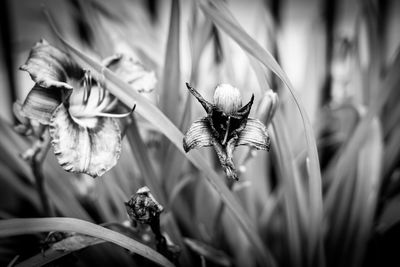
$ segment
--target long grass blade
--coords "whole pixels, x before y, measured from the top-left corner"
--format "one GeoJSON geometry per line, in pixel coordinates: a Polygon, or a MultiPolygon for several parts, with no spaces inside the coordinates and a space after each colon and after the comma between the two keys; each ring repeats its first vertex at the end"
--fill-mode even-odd
{"type": "Polygon", "coordinates": [[[42,266],[76,251],[99,244],[106,242],[100,239],[89,236],[83,235],[74,235],[55,243],[51,245],[51,247],[45,251],[41,252],[36,255],[21,262],[16,265],[16,267],[29,267],[33,266],[38,267],[42,266]]]}
{"type": "MultiPolygon", "coordinates": [[[[228,9],[222,1],[205,3],[205,1],[200,1],[200,6],[206,16],[211,20],[220,28],[224,31],[240,46],[248,53],[257,59],[280,78],[289,90],[296,104],[301,116],[306,138],[308,155],[310,164],[309,173],[309,188],[310,216],[314,219],[310,221],[310,228],[312,239],[317,241],[322,231],[322,213],[323,215],[322,198],[321,175],[317,150],[313,129],[308,116],[301,101],[286,74],[275,60],[271,53],[264,49],[233,20],[225,14],[229,13],[228,9]]],[[[309,249],[313,252],[318,243],[316,243],[309,249]]]]}
{"type": "Polygon", "coordinates": [[[180,77],[180,9],[179,0],[172,0],[170,19],[170,23],[164,64],[163,81],[163,86],[161,102],[162,110],[172,122],[176,125],[179,123],[179,109],[178,109],[180,101],[180,84],[181,86],[180,77]]]}
{"type": "Polygon", "coordinates": [[[59,231],[66,232],[74,232],[99,238],[111,242],[127,249],[132,252],[136,253],[162,266],[175,266],[163,256],[149,247],[138,242],[137,241],[119,233],[89,222],[73,218],[55,218],[42,218],[20,219],[12,219],[0,221],[0,237],[3,237],[41,232],[59,231]]]}

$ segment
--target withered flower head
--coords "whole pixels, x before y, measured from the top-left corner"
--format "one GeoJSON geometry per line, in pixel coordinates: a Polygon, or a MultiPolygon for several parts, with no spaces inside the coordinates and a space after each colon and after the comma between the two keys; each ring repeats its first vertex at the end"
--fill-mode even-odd
{"type": "Polygon", "coordinates": [[[184,136],[183,143],[184,150],[187,152],[194,148],[213,146],[215,150],[227,176],[235,180],[238,180],[236,169],[233,162],[233,152],[236,146],[243,145],[247,145],[258,149],[269,150],[270,146],[270,139],[265,126],[259,120],[248,117],[254,100],[254,94],[246,105],[242,106],[242,101],[240,91],[228,84],[221,84],[215,89],[214,96],[214,104],[207,101],[193,88],[187,83],[187,87],[191,93],[200,102],[207,113],[207,116],[195,121],[184,136]]]}
{"type": "MultiPolygon", "coordinates": [[[[130,114],[130,109],[126,107],[107,91],[101,77],[93,77],[89,70],[84,70],[66,53],[52,46],[46,40],[41,40],[32,48],[27,62],[19,68],[28,72],[35,84],[28,94],[21,108],[21,114],[26,117],[48,127],[54,151],[60,165],[67,171],[78,173],[85,173],[95,177],[101,176],[115,165],[119,157],[121,149],[121,132],[120,127],[121,121],[115,118],[123,118],[130,114]]],[[[120,55],[109,58],[103,63],[105,68],[109,68],[137,90],[147,90],[155,84],[154,73],[145,71],[142,66],[120,55]]]]}
{"type": "Polygon", "coordinates": [[[150,192],[149,188],[145,186],[141,188],[132,196],[128,202],[125,202],[126,209],[128,214],[131,219],[145,224],[152,224],[154,220],[158,221],[160,214],[164,209],[156,200],[150,192]]]}

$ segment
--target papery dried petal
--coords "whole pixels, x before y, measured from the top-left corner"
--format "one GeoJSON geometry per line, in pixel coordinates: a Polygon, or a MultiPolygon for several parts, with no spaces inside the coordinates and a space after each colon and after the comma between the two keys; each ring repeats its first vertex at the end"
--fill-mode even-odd
{"type": "Polygon", "coordinates": [[[103,63],[108,68],[114,72],[119,77],[127,83],[131,85],[133,88],[139,92],[149,92],[153,91],[156,85],[157,80],[154,71],[147,71],[141,63],[133,58],[126,55],[117,55],[104,60],[103,63]]]}
{"type": "Polygon", "coordinates": [[[66,171],[89,174],[93,177],[97,177],[102,175],[114,166],[115,166],[120,155],[121,147],[121,139],[119,127],[117,123],[114,119],[105,117],[93,118],[93,120],[96,120],[95,127],[84,127],[76,123],[67,111],[66,107],[62,103],[53,114],[50,126],[50,133],[55,154],[59,163],[66,171]]]}
{"type": "Polygon", "coordinates": [[[32,49],[28,59],[25,64],[20,67],[20,69],[28,72],[34,82],[38,84],[42,87],[49,88],[51,87],[67,89],[72,89],[72,86],[67,83],[67,78],[75,78],[80,79],[83,75],[83,70],[75,63],[71,59],[67,54],[52,46],[46,40],[40,40],[32,49]]]}
{"type": "Polygon", "coordinates": [[[183,141],[183,147],[185,151],[186,152],[187,152],[194,148],[212,146],[213,138],[210,132],[210,128],[208,120],[205,117],[194,122],[189,129],[185,135],[183,141]]]}
{"type": "Polygon", "coordinates": [[[48,88],[44,88],[36,84],[35,85],[28,94],[22,106],[22,115],[30,119],[36,120],[40,123],[45,125],[49,124],[53,113],[57,107],[61,104],[62,100],[67,94],[64,90],[52,87],[48,88]]]}
{"type": "Polygon", "coordinates": [[[253,147],[257,149],[269,150],[270,148],[270,138],[268,134],[267,130],[264,124],[258,120],[256,119],[248,118],[247,121],[246,126],[241,132],[238,140],[237,145],[247,145],[253,147]]]}

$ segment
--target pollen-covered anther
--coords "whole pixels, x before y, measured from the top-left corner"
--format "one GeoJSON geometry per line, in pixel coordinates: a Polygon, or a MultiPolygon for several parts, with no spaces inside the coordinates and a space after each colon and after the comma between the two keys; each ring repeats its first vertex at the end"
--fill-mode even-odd
{"type": "Polygon", "coordinates": [[[228,84],[221,84],[216,87],[214,94],[213,101],[214,99],[214,104],[224,112],[227,114],[231,114],[237,112],[240,108],[242,105],[242,100],[240,92],[238,89],[228,84]]]}

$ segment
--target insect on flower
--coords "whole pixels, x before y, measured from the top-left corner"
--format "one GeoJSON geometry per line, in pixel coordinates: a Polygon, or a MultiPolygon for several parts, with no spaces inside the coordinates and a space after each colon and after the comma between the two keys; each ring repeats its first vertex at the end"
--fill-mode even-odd
{"type": "Polygon", "coordinates": [[[216,152],[227,177],[238,180],[238,176],[233,161],[233,152],[236,146],[243,145],[247,145],[258,149],[269,150],[270,146],[270,139],[265,126],[259,120],[248,117],[254,100],[254,94],[246,105],[242,106],[242,99],[238,89],[228,84],[221,84],[216,87],[214,94],[214,104],[207,101],[193,88],[187,83],[187,87],[193,96],[195,96],[207,113],[207,115],[193,123],[185,135],[183,141],[183,146],[186,153],[194,148],[213,146],[216,152]]]}
{"type": "MultiPolygon", "coordinates": [[[[40,40],[32,49],[26,63],[19,68],[28,72],[35,84],[28,94],[21,108],[22,115],[43,125],[48,126],[52,145],[59,164],[67,171],[78,173],[85,173],[95,177],[101,176],[115,165],[119,157],[121,149],[121,128],[124,122],[115,118],[125,118],[132,112],[120,102],[116,97],[109,93],[100,78],[92,76],[89,70],[84,70],[66,53],[52,46],[46,40],[40,40]]],[[[118,75],[134,89],[139,90],[146,90],[153,89],[155,84],[155,77],[153,72],[148,72],[140,65],[128,58],[119,55],[109,58],[103,62],[104,67],[113,71],[118,75]]]]}

